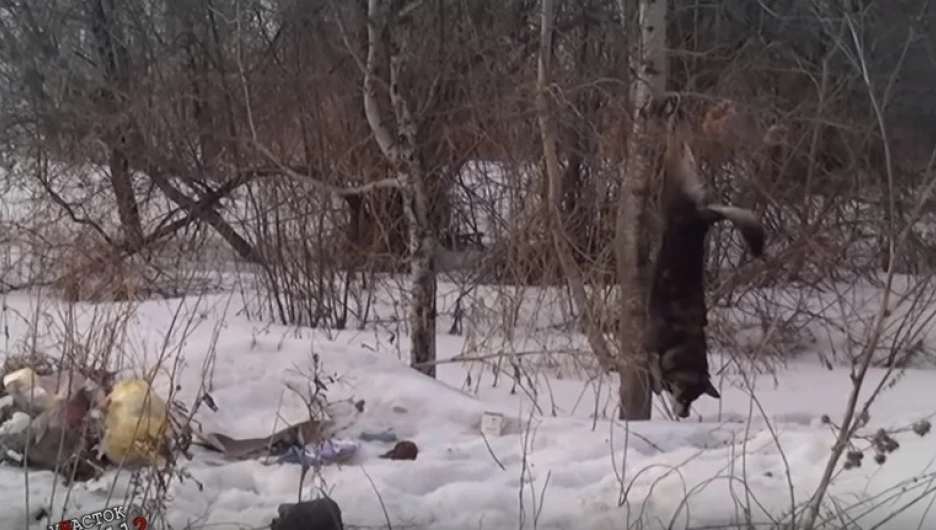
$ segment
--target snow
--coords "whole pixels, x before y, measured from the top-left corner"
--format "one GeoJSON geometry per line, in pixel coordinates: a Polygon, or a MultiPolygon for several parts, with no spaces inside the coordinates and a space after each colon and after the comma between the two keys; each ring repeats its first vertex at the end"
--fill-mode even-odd
{"type": "MultiPolygon", "coordinates": [[[[439,287],[444,310],[437,343],[440,359],[474,355],[486,360],[441,363],[436,381],[407,368],[407,323],[400,321],[400,281],[380,277],[389,290],[378,292],[375,312],[365,329],[339,331],[282,326],[256,320],[258,294],[238,287],[225,293],[139,304],[63,305],[43,293],[17,293],[0,298],[0,355],[33,344],[46,353],[110,352],[123,375],[140,374],[158,365],[156,391],[192,405],[204,380],[219,411],[201,408],[197,417],[206,428],[237,437],[259,437],[307,417],[305,402],[290,388],[307,386],[314,355],[336,380],[328,384],[328,400],[365,400],[364,411],[342,435],[362,444],[354,462],[326,467],[302,486],[302,498],[315,497],[321,487],[342,506],[346,528],[462,529],[539,528],[704,528],[745,521],[769,523],[803,507],[819,484],[836,432],[820,418],[840,421],[852,385],[847,364],[862,344],[850,344],[842,330],[822,330],[813,345],[785,352],[783,367],[774,374],[763,373],[759,362],[744,357],[742,343],[755,344],[763,337],[758,319],[745,318],[737,301],[734,321],[747,320],[748,328],[713,337],[712,367],[722,400],[699,399],[692,419],[680,423],[661,419],[627,425],[614,420],[616,389],[614,379],[595,377],[584,337],[567,331],[567,304],[558,289],[476,288],[465,301],[465,336],[444,335],[458,288],[448,283],[439,287]],[[359,434],[390,430],[421,448],[415,462],[378,459],[392,444],[360,441],[359,434]],[[481,437],[480,422],[484,411],[502,412],[508,420],[504,435],[481,437]],[[521,380],[513,381],[513,362],[519,366],[521,380]],[[118,323],[132,310],[124,331],[118,323]]],[[[218,456],[197,449],[193,460],[185,464],[193,478],[173,484],[166,518],[173,528],[262,528],[269,524],[279,504],[297,499],[300,467],[254,460],[218,465],[218,456]]],[[[902,447],[877,466],[868,454],[862,468],[836,472],[824,512],[868,529],[885,520],[891,528],[935,526],[936,518],[929,508],[936,492],[933,435],[895,434],[902,447]]],[[[100,480],[74,486],[69,493],[51,473],[0,467],[1,528],[45,528],[49,520],[33,520],[42,507],[55,519],[90,512],[123,499],[129,489],[127,473],[110,472],[100,480]]],[[[470,212],[469,221],[489,242],[522,219],[524,181],[533,170],[473,161],[463,172],[457,198],[470,203],[469,189],[488,209],[470,212]]],[[[881,428],[902,429],[935,413],[936,370],[920,367],[903,370],[875,401],[865,434],[881,428]]],[[[774,315],[783,304],[819,313],[842,309],[830,318],[860,338],[878,309],[879,289],[851,284],[833,293],[763,291],[774,315]]],[[[45,238],[70,242],[75,234],[28,180],[3,179],[9,187],[0,203],[0,227],[41,226],[45,238]]],[[[84,167],[81,187],[60,185],[59,193],[80,205],[79,212],[112,230],[115,213],[102,189],[103,173],[84,167]]],[[[240,229],[254,224],[254,206],[242,195],[229,199],[224,215],[240,229]]],[[[918,335],[929,352],[936,343],[927,316],[911,331],[895,325],[885,330],[885,343],[897,333],[918,335]]],[[[174,210],[158,193],[143,208],[147,225],[174,210]]],[[[886,372],[872,368],[862,394],[866,398],[886,372]]],[[[19,258],[11,247],[2,247],[4,271],[19,258]]],[[[894,321],[909,311],[909,302],[892,310],[894,321]]],[[[290,223],[290,229],[312,222],[305,216],[290,223]]]]}
{"type": "MultiPolygon", "coordinates": [[[[363,399],[366,408],[342,437],[392,430],[399,438],[413,440],[421,450],[416,461],[393,461],[376,458],[393,444],[364,441],[354,462],[326,466],[302,488],[306,499],[321,485],[340,505],[347,528],[545,528],[698,528],[751,519],[765,524],[806,503],[819,482],[836,433],[820,416],[839,421],[852,385],[846,368],[828,369],[811,357],[793,361],[775,375],[720,377],[722,400],[703,398],[695,404],[698,416],[682,423],[662,419],[628,425],[611,420],[616,392],[611,379],[587,380],[568,374],[535,373],[513,392],[507,364],[496,387],[490,369],[482,371],[478,362],[440,364],[438,380],[429,379],[406,367],[406,339],[382,328],[331,331],[273,325],[244,318],[240,293],[146,302],[135,306],[121,345],[125,375],[163,362],[154,386],[165,397],[173,386],[169,374],[175,370],[176,398],[191,405],[204,378],[220,410],[201,409],[198,417],[208,429],[239,437],[263,436],[286,423],[305,419],[305,403],[285,384],[305,384],[316,355],[325,371],[337,379],[329,385],[328,400],[363,399]],[[508,419],[504,435],[482,437],[479,426],[483,411],[502,412],[508,419]]],[[[194,479],[172,485],[167,519],[173,528],[264,528],[282,503],[297,499],[300,471],[296,464],[268,464],[255,460],[217,465],[218,457],[198,449],[187,467],[194,479]]],[[[936,516],[927,508],[934,497],[934,439],[907,432],[896,436],[902,446],[880,466],[868,455],[862,468],[836,472],[827,505],[867,528],[896,513],[890,527],[934,526],[936,516]],[[901,512],[903,507],[922,494],[924,498],[901,512]]],[[[0,528],[45,528],[49,521],[32,521],[41,507],[50,508],[56,521],[62,514],[65,492],[51,473],[0,467],[0,492],[7,506],[0,513],[0,528]]],[[[65,306],[34,294],[8,294],[0,320],[9,331],[0,347],[12,352],[34,337],[41,351],[61,351],[65,306]]],[[[887,388],[872,407],[867,431],[904,427],[934,414],[935,371],[908,368],[895,386],[887,388]]],[[[104,506],[113,481],[116,500],[129,489],[127,473],[110,472],[100,480],[73,486],[64,512],[72,517],[104,506]]],[[[102,322],[124,313],[129,305],[75,305],[78,334],[90,345],[102,322]]],[[[449,359],[475,347],[467,336],[438,335],[439,356],[449,359]]],[[[865,388],[873,388],[885,372],[875,368],[865,388]]],[[[483,355],[505,349],[488,342],[483,355]]],[[[569,341],[569,350],[583,347],[580,339],[569,341]]]]}

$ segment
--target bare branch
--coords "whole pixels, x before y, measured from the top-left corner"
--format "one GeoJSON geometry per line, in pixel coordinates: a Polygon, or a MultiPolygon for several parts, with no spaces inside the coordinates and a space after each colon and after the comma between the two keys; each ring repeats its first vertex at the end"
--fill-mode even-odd
{"type": "Polygon", "coordinates": [[[264,146],[256,142],[255,147],[269,162],[273,164],[285,175],[301,183],[308,183],[320,191],[341,197],[369,192],[377,189],[396,188],[400,188],[402,184],[399,178],[391,178],[383,179],[358,186],[346,187],[332,186],[312,176],[303,174],[284,164],[264,146]]]}

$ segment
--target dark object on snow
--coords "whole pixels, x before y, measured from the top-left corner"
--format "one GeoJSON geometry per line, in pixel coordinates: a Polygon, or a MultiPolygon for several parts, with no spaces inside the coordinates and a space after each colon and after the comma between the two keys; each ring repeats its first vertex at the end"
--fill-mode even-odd
{"type": "Polygon", "coordinates": [[[648,316],[643,345],[646,351],[653,354],[654,390],[657,394],[666,389],[677,417],[685,419],[689,415],[691,404],[703,394],[719,399],[720,395],[711,382],[708,368],[706,334],[707,316],[704,275],[705,239],[712,224],[728,219],[738,229],[753,255],[759,257],[763,254],[765,231],[758,217],[752,211],[736,207],[707,203],[705,188],[697,173],[697,165],[687,144],[674,140],[667,148],[664,157],[665,182],[664,201],[665,225],[661,245],[655,260],[648,307],[648,316]]]}
{"type": "Polygon", "coordinates": [[[278,508],[278,517],[273,520],[270,526],[270,530],[343,530],[342,514],[340,508],[336,502],[330,498],[326,497],[318,499],[296,503],[281,504],[278,508]]]}
{"type": "Polygon", "coordinates": [[[49,518],[49,513],[48,511],[45,507],[41,507],[36,513],[33,517],[34,522],[35,521],[41,521],[45,519],[49,518]]]}
{"type": "Polygon", "coordinates": [[[408,441],[400,441],[388,452],[380,456],[379,458],[395,460],[416,460],[418,453],[418,449],[415,443],[408,441]]]}

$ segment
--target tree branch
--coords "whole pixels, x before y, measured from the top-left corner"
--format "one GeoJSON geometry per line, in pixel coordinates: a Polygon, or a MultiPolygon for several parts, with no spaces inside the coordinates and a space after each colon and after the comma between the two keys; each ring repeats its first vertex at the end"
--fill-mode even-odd
{"type": "Polygon", "coordinates": [[[279,169],[284,175],[301,182],[309,183],[318,190],[337,196],[341,197],[360,194],[378,189],[391,188],[400,188],[402,184],[400,178],[391,178],[383,179],[358,186],[344,187],[330,185],[312,176],[300,173],[294,169],[284,164],[267,148],[258,142],[255,142],[255,148],[271,163],[279,169]]]}

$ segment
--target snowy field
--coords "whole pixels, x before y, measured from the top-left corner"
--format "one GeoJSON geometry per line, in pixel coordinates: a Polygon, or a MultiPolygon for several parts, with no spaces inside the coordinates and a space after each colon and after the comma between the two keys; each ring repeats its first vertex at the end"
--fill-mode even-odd
{"type": "MultiPolygon", "coordinates": [[[[244,438],[263,436],[308,417],[306,404],[290,387],[307,387],[316,357],[323,372],[336,378],[328,384],[328,401],[364,400],[364,411],[338,435],[361,444],[353,461],[325,466],[300,487],[300,466],[252,460],[220,464],[218,455],[198,448],[185,466],[193,478],[172,484],[166,517],[173,529],[266,529],[279,504],[328,492],[342,508],[346,529],[635,529],[772,528],[787,522],[791,510],[800,514],[821,480],[851,389],[846,331],[830,328],[813,335],[816,342],[781,352],[785,366],[774,374],[762,373],[762,359],[739,359],[715,350],[710,359],[722,400],[700,398],[689,421],[658,420],[627,425],[615,420],[616,380],[588,376],[591,362],[583,336],[567,332],[568,303],[532,288],[535,308],[518,304],[510,289],[478,290],[467,298],[464,335],[447,335],[456,288],[440,285],[439,359],[438,381],[408,369],[408,331],[394,320],[402,313],[399,288],[378,292],[376,318],[364,330],[328,331],[274,325],[244,316],[256,301],[239,288],[220,294],[138,304],[75,305],[74,323],[66,305],[32,292],[0,297],[0,354],[18,352],[35,341],[36,350],[54,355],[85,341],[97,348],[110,330],[118,340],[108,349],[125,377],[160,366],[154,385],[164,398],[176,387],[175,398],[191,407],[204,383],[219,409],[200,408],[197,418],[207,430],[244,438]],[[415,462],[378,459],[393,443],[361,440],[361,435],[389,432],[416,443],[421,451],[415,462]],[[480,434],[481,415],[486,411],[502,413],[509,421],[502,436],[480,434]],[[469,354],[485,361],[455,362],[454,357],[469,354]],[[132,312],[125,329],[114,322],[132,312]],[[521,364],[516,372],[506,356],[521,364]]],[[[870,410],[870,419],[854,445],[867,453],[861,468],[844,470],[839,462],[817,526],[825,528],[935,528],[936,517],[929,508],[936,497],[936,440],[914,434],[909,426],[936,413],[936,368],[896,372],[870,410]],[[881,428],[889,430],[901,445],[882,465],[875,463],[866,438],[881,428]]],[[[50,473],[0,467],[0,530],[46,528],[49,523],[122,502],[130,488],[127,473],[110,472],[100,479],[67,489],[50,473]]],[[[879,290],[852,286],[823,300],[814,293],[769,293],[766,298],[817,314],[838,308],[837,322],[859,343],[849,345],[856,351],[878,306],[879,290]]],[[[492,207],[476,215],[485,234],[512,222],[523,199],[495,168],[475,163],[465,174],[466,188],[486,190],[482,202],[492,207]]],[[[73,241],[74,234],[57,209],[40,209],[48,201],[26,186],[0,199],[0,223],[46,224],[56,240],[73,241]]],[[[81,213],[112,229],[114,211],[93,167],[81,187],[58,190],[83,207],[81,213]]],[[[936,337],[929,324],[936,312],[919,308],[918,347],[932,363],[936,337]]],[[[713,333],[713,343],[752,344],[762,337],[755,318],[745,330],[713,333]]],[[[224,212],[234,227],[250,225],[249,207],[235,198],[224,212]]],[[[144,213],[149,221],[166,215],[172,207],[153,197],[144,213]]],[[[906,332],[898,323],[909,308],[897,307],[883,338],[906,332]]],[[[872,368],[864,388],[873,389],[886,373],[872,368]]],[[[7,270],[17,254],[8,248],[0,260],[7,270]]],[[[214,268],[212,282],[227,284],[227,276],[214,268]]],[[[877,360],[888,355],[884,346],[874,351],[877,360]]]]}
{"type": "MultiPolygon", "coordinates": [[[[284,423],[304,420],[305,405],[285,384],[306,382],[316,354],[325,372],[338,378],[328,389],[329,401],[351,398],[365,400],[364,412],[339,436],[347,438],[389,430],[421,448],[415,462],[378,459],[392,444],[363,441],[353,461],[326,466],[303,486],[304,499],[323,486],[342,508],[346,528],[453,529],[541,528],[546,529],[700,528],[726,527],[747,520],[767,525],[802,507],[817,486],[836,434],[820,417],[827,414],[835,424],[842,415],[851,386],[848,368],[829,370],[807,356],[775,375],[750,378],[747,385],[722,381],[722,401],[700,398],[692,419],[681,422],[662,420],[625,425],[614,420],[612,382],[536,376],[536,409],[529,384],[515,390],[506,373],[494,387],[492,374],[455,362],[440,365],[438,382],[416,373],[405,366],[407,338],[378,330],[331,332],[263,324],[241,316],[242,296],[230,294],[178,300],[146,302],[136,307],[121,347],[127,374],[155,365],[162,351],[165,367],[177,366],[178,399],[190,405],[204,379],[219,410],[201,409],[198,417],[207,428],[240,437],[265,436],[284,423]],[[509,420],[503,436],[481,436],[479,425],[483,411],[502,412],[509,420]]],[[[904,432],[894,435],[901,445],[881,466],[872,461],[870,450],[860,469],[837,470],[820,520],[828,528],[934,528],[936,517],[930,510],[936,488],[934,437],[904,432]]],[[[294,502],[299,492],[299,465],[247,461],[218,465],[216,455],[196,448],[194,459],[185,464],[194,479],[173,485],[167,518],[173,528],[266,528],[281,502],[294,502]]],[[[50,473],[0,467],[0,490],[6,506],[0,510],[0,529],[45,528],[49,520],[34,520],[42,508],[51,512],[53,521],[104,507],[116,472],[65,492],[50,473]]],[[[936,412],[936,371],[908,370],[875,402],[866,431],[903,428],[936,412]]],[[[7,331],[0,348],[12,352],[31,336],[32,325],[53,329],[63,316],[55,302],[23,293],[6,296],[0,324],[7,331]]],[[[466,337],[444,334],[450,322],[441,322],[438,340],[439,358],[451,358],[466,350],[466,337]]],[[[124,313],[125,307],[77,306],[76,330],[87,329],[106,312],[124,313]]],[[[165,397],[171,386],[167,368],[156,377],[156,389],[165,397]]],[[[49,334],[38,336],[39,349],[53,353],[57,340],[49,334]]],[[[128,486],[123,472],[110,498],[121,499],[128,486]]],[[[874,386],[884,371],[872,371],[868,386],[874,386]]]]}

